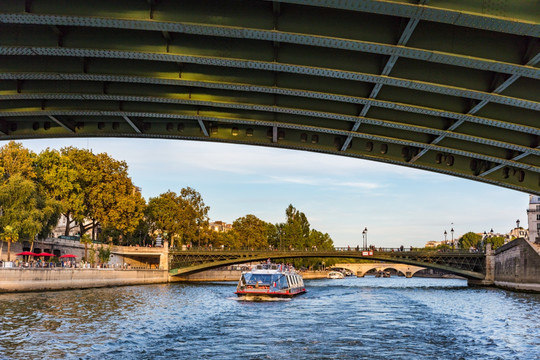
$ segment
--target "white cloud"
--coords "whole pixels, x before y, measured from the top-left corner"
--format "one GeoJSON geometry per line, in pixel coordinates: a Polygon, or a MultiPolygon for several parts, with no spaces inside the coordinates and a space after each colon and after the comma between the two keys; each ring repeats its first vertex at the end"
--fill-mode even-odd
{"type": "Polygon", "coordinates": [[[404,167],[347,157],[263,147],[205,142],[142,139],[93,139],[54,139],[23,141],[23,145],[37,152],[47,147],[59,148],[70,145],[82,148],[91,148],[96,152],[106,152],[117,159],[126,160],[135,183],[143,188],[144,196],[155,196],[169,189],[177,191],[186,186],[190,186],[201,192],[213,218],[228,221],[250,213],[272,222],[283,221],[285,207],[291,203],[307,215],[314,228],[330,234],[338,246],[352,245],[361,240],[361,230],[368,226],[370,243],[380,246],[423,246],[428,240],[442,240],[444,230],[449,231],[453,222],[457,236],[469,231],[508,231],[518,218],[526,225],[527,194],[440,174],[404,167]]]}

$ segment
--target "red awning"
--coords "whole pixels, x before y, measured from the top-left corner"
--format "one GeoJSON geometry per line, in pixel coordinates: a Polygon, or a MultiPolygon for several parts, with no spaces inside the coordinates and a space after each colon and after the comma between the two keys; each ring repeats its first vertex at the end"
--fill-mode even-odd
{"type": "Polygon", "coordinates": [[[16,254],[18,256],[36,256],[36,254],[32,252],[28,251],[26,251],[16,254]]]}

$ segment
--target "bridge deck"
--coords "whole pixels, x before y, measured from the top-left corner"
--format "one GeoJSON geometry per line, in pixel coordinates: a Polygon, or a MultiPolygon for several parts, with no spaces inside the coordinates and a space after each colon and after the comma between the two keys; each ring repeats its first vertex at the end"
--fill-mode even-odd
{"type": "Polygon", "coordinates": [[[540,92],[540,9],[537,1],[522,0],[502,1],[429,1],[383,0],[349,1],[282,0],[278,1],[226,0],[94,1],[80,0],[4,0],[0,2],[0,140],[48,137],[138,137],[213,141],[313,151],[391,163],[463,177],[540,195],[540,92]]]}

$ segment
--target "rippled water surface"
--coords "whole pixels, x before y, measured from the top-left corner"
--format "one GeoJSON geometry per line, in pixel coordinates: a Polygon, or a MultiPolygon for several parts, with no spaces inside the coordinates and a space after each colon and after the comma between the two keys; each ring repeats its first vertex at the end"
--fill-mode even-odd
{"type": "Polygon", "coordinates": [[[234,296],[235,283],[172,284],[36,293],[0,295],[0,358],[13,359],[33,358],[110,359],[420,359],[540,359],[540,295],[512,293],[496,289],[467,288],[465,281],[449,279],[397,278],[379,278],[368,277],[337,280],[318,280],[306,281],[308,293],[292,300],[265,302],[238,301],[234,296]]]}

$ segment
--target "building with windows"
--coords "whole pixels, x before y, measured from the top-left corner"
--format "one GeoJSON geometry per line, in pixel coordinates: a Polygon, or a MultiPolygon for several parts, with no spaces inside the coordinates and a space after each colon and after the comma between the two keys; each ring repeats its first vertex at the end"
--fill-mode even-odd
{"type": "Polygon", "coordinates": [[[425,245],[426,248],[435,248],[440,245],[446,244],[448,242],[442,241],[427,241],[425,245]]]}
{"type": "Polygon", "coordinates": [[[533,243],[540,243],[540,196],[530,195],[529,198],[529,209],[527,210],[528,218],[529,241],[533,243]]]}
{"type": "Polygon", "coordinates": [[[219,232],[227,232],[231,230],[232,229],[232,225],[230,224],[228,224],[222,221],[215,221],[209,223],[209,228],[214,231],[219,232]]]}

